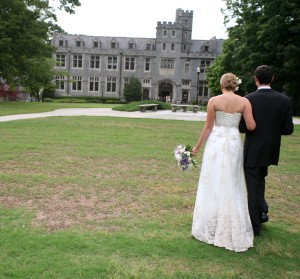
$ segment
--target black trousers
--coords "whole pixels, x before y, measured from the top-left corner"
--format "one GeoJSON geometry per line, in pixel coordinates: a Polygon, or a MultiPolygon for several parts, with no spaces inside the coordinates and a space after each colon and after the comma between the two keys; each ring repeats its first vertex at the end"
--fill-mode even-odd
{"type": "Polygon", "coordinates": [[[261,212],[268,212],[268,205],[265,199],[265,178],[268,173],[268,166],[256,167],[246,167],[245,165],[244,169],[247,188],[248,194],[248,205],[250,217],[252,224],[254,234],[259,235],[261,227],[261,212]]]}

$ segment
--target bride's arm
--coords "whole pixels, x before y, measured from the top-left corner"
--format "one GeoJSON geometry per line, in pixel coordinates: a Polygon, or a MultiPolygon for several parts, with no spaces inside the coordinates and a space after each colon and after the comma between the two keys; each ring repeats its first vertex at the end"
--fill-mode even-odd
{"type": "Polygon", "coordinates": [[[246,98],[244,98],[245,102],[245,104],[243,113],[243,117],[245,121],[247,129],[250,131],[255,130],[256,126],[256,123],[253,116],[252,107],[250,101],[246,98]]]}
{"type": "Polygon", "coordinates": [[[199,139],[196,145],[193,149],[192,155],[193,153],[194,157],[199,151],[204,143],[205,143],[211,132],[214,125],[215,119],[216,114],[214,106],[214,98],[211,98],[208,103],[207,108],[207,116],[205,125],[202,131],[199,139]]]}

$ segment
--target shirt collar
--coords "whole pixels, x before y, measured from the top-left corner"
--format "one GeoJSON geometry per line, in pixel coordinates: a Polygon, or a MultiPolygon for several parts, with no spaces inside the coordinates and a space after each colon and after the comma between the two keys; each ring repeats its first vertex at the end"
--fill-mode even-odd
{"type": "Polygon", "coordinates": [[[257,90],[264,89],[271,89],[271,87],[269,86],[261,86],[257,88],[259,89],[257,90]]]}

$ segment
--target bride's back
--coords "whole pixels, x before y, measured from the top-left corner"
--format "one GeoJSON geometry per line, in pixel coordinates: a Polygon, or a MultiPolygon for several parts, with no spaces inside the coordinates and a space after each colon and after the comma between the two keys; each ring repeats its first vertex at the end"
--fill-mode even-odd
{"type": "Polygon", "coordinates": [[[245,106],[245,102],[244,98],[240,96],[233,93],[227,93],[214,97],[214,105],[215,111],[223,111],[227,113],[233,113],[238,112],[243,113],[245,106]]]}

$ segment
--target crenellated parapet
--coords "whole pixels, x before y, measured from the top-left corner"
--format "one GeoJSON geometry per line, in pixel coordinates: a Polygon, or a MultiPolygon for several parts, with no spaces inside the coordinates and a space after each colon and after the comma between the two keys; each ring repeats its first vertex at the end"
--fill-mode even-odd
{"type": "Polygon", "coordinates": [[[191,10],[192,11],[187,10],[185,11],[179,8],[179,9],[176,10],[176,19],[182,17],[193,17],[193,11],[191,10]]]}
{"type": "Polygon", "coordinates": [[[182,24],[178,22],[164,22],[158,21],[157,24],[157,28],[170,29],[180,29],[182,26],[182,24]]]}

